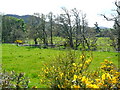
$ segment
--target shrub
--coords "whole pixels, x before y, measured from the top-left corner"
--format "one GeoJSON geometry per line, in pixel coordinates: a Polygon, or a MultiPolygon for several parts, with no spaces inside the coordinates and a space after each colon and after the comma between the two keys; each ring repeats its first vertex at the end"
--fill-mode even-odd
{"type": "Polygon", "coordinates": [[[111,62],[107,60],[103,60],[105,61],[102,63],[101,62],[101,66],[98,71],[88,72],[87,70],[92,60],[92,57],[83,53],[82,54],[79,58],[74,58],[76,57],[75,54],[70,52],[71,53],[65,54],[67,55],[63,54],[59,56],[52,61],[54,62],[49,65],[45,64],[44,67],[46,67],[42,69],[44,73],[43,77],[44,77],[41,81],[41,83],[47,84],[50,88],[54,88],[58,89],[65,88],[109,88],[107,89],[114,88],[120,88],[120,72],[118,72],[118,68],[111,62]]]}
{"type": "Polygon", "coordinates": [[[23,41],[21,40],[16,40],[15,43],[18,44],[23,44],[23,41]]]}
{"type": "Polygon", "coordinates": [[[42,80],[40,80],[52,88],[72,88],[70,87],[74,84],[72,83],[76,83],[77,86],[79,84],[76,81],[78,76],[80,77],[84,75],[86,75],[86,73],[85,73],[89,66],[92,60],[92,56],[91,58],[90,55],[86,55],[84,51],[84,54],[83,52],[81,56],[77,58],[77,55],[72,51],[70,51],[70,52],[66,54],[62,54],[58,56],[58,57],[53,60],[53,64],[52,62],[51,65],[49,65],[45,64],[44,67],[46,67],[42,69],[44,73],[44,79],[42,80]]]}
{"type": "Polygon", "coordinates": [[[28,88],[29,79],[27,77],[26,78],[24,73],[20,73],[18,74],[13,71],[9,72],[3,71],[4,72],[0,73],[1,75],[1,79],[0,86],[3,88],[17,88],[15,89],[24,88],[28,88]]]}

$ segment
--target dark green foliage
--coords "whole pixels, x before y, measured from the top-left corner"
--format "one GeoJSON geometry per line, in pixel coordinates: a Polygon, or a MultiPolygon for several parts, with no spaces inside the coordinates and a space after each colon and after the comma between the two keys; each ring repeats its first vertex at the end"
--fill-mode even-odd
{"type": "Polygon", "coordinates": [[[18,19],[13,17],[7,16],[3,16],[2,21],[2,41],[8,43],[13,43],[15,40],[20,39],[22,40],[23,39],[25,34],[24,35],[25,31],[25,24],[23,20],[22,19],[18,19]]]}

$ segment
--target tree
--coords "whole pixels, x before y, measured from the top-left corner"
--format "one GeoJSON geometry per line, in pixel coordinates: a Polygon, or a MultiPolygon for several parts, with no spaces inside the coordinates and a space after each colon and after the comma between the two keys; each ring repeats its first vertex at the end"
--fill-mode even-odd
{"type": "Polygon", "coordinates": [[[62,24],[65,36],[68,40],[68,42],[71,48],[74,48],[73,39],[73,33],[72,22],[70,13],[66,8],[62,8],[64,12],[64,14],[61,14],[60,17],[60,23],[62,24]]]}
{"type": "Polygon", "coordinates": [[[81,44],[82,48],[81,49],[85,48],[83,49],[86,50],[86,49],[89,50],[92,48],[90,47],[94,45],[90,43],[93,43],[93,41],[95,45],[96,39],[92,38],[95,36],[93,35],[95,33],[91,33],[89,34],[88,31],[89,33],[90,29],[88,26],[88,23],[86,19],[86,14],[83,13],[75,8],[70,11],[69,12],[66,8],[62,8],[64,12],[63,14],[60,14],[59,19],[59,25],[61,25],[62,29],[61,28],[62,32],[62,36],[64,36],[67,40],[67,42],[71,48],[78,49],[78,48],[81,44]],[[91,34],[92,34],[91,36],[90,34],[91,34]],[[92,39],[92,42],[91,41],[92,39]]]}
{"type": "Polygon", "coordinates": [[[23,19],[18,19],[13,17],[7,16],[3,16],[2,21],[2,38],[3,42],[11,43],[12,41],[12,44],[15,40],[19,39],[22,40],[24,38],[25,28],[25,24],[23,19]]]}
{"type": "Polygon", "coordinates": [[[53,19],[54,16],[52,12],[51,11],[48,15],[49,22],[50,26],[49,25],[50,29],[49,28],[50,32],[50,41],[52,47],[53,44],[53,22],[54,24],[53,19]]]}
{"type": "Polygon", "coordinates": [[[0,43],[2,43],[2,14],[0,12],[0,43]]]}
{"type": "MultiPolygon", "coordinates": [[[[115,26],[115,30],[117,31],[117,37],[115,38],[117,38],[116,42],[118,43],[115,45],[118,45],[113,47],[115,47],[117,51],[120,51],[120,1],[117,2],[116,0],[115,5],[117,8],[115,11],[116,11],[117,15],[113,15],[113,18],[110,18],[103,14],[100,15],[102,16],[108,21],[114,21],[115,23],[114,28],[115,26]],[[116,47],[117,47],[118,48],[116,48],[116,47]]],[[[112,40],[114,40],[113,38],[112,40]]]]}
{"type": "Polygon", "coordinates": [[[73,9],[72,10],[73,14],[75,18],[75,24],[74,25],[75,29],[74,27],[75,31],[75,48],[77,51],[79,44],[80,46],[80,38],[79,38],[81,33],[81,29],[80,20],[80,15],[79,17],[80,12],[75,8],[73,9]]]}
{"type": "Polygon", "coordinates": [[[29,21],[27,28],[28,26],[27,30],[28,28],[28,37],[32,39],[33,39],[35,44],[39,44],[38,43],[37,39],[41,36],[41,33],[39,32],[41,32],[39,28],[40,26],[40,18],[33,15],[34,16],[30,16],[28,21],[29,21]]]}
{"type": "Polygon", "coordinates": [[[97,22],[94,24],[95,26],[96,33],[99,33],[100,31],[100,29],[97,22]]]}
{"type": "Polygon", "coordinates": [[[48,46],[47,33],[45,29],[45,22],[46,18],[44,14],[41,14],[41,23],[40,27],[42,31],[42,36],[43,42],[45,47],[48,46]]]}

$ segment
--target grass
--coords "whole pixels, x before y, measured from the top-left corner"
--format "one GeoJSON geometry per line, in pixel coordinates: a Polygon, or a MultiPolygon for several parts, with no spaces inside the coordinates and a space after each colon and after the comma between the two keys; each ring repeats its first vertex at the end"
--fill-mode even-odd
{"type": "MultiPolygon", "coordinates": [[[[65,44],[63,43],[67,40],[65,38],[59,37],[53,37],[53,44],[65,44]]],[[[25,43],[30,44],[34,44],[34,40],[32,39],[30,40],[25,40],[25,43]]],[[[44,42],[40,39],[37,39],[39,45],[40,44],[44,42]]],[[[51,39],[52,38],[48,38],[48,43],[50,43],[51,39]]]]}
{"type": "MultiPolygon", "coordinates": [[[[27,77],[29,77],[31,82],[30,83],[29,85],[30,87],[35,86],[42,87],[46,87],[46,85],[40,85],[40,80],[38,80],[43,77],[38,78],[40,77],[37,76],[42,72],[41,70],[43,66],[44,63],[48,63],[49,65],[50,61],[51,63],[53,59],[56,55],[66,52],[67,50],[48,49],[43,49],[31,47],[18,46],[10,44],[2,44],[2,68],[8,71],[14,70],[15,71],[19,73],[20,72],[25,72],[27,77]]],[[[100,66],[100,62],[101,62],[105,59],[107,59],[111,61],[116,65],[118,66],[118,53],[114,52],[99,52],[95,51],[93,52],[94,58],[94,59],[91,64],[89,68],[89,70],[95,70],[100,66]]],[[[79,51],[74,51],[78,54],[82,52],[79,51]]]]}
{"type": "Polygon", "coordinates": [[[97,41],[97,49],[103,51],[115,51],[115,49],[111,46],[110,46],[112,42],[109,37],[99,37],[97,41]]]}

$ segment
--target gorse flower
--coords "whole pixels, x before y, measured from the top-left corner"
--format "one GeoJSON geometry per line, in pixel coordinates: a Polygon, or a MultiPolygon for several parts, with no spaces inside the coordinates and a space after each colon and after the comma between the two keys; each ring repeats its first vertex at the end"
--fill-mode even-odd
{"type": "Polygon", "coordinates": [[[77,75],[74,75],[74,77],[73,81],[76,81],[77,77],[77,75]]]}
{"type": "Polygon", "coordinates": [[[81,55],[80,58],[80,62],[75,62],[75,59],[73,62],[73,58],[72,55],[66,59],[66,57],[60,59],[60,62],[59,59],[56,61],[59,61],[58,64],[50,65],[52,66],[48,68],[46,65],[44,70],[43,70],[45,74],[45,78],[46,78],[51,81],[48,82],[47,80],[46,83],[52,82],[51,83],[53,84],[49,86],[51,87],[64,88],[110,88],[120,87],[119,79],[120,75],[120,73],[113,63],[114,62],[109,61],[106,59],[102,62],[100,67],[98,71],[91,72],[87,72],[87,68],[90,64],[92,60],[92,58],[87,58],[86,55],[81,55]],[[67,61],[67,60],[71,60],[72,61],[67,61]]]}
{"type": "Polygon", "coordinates": [[[100,87],[95,84],[89,84],[85,87],[90,88],[98,88],[100,87]]]}
{"type": "Polygon", "coordinates": [[[72,85],[71,88],[82,88],[78,85],[72,85]]]}
{"type": "Polygon", "coordinates": [[[24,42],[21,40],[16,40],[15,43],[23,44],[22,43],[24,42]]]}
{"type": "Polygon", "coordinates": [[[100,79],[96,79],[95,78],[96,82],[100,82],[100,79]]]}
{"type": "Polygon", "coordinates": [[[73,62],[73,66],[76,66],[75,62],[74,64],[73,62]]]}

